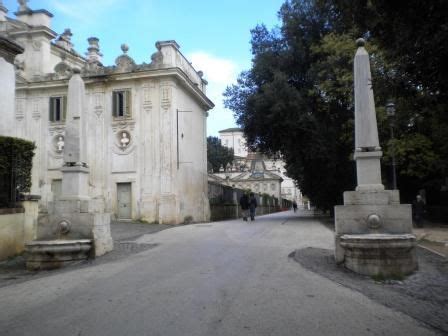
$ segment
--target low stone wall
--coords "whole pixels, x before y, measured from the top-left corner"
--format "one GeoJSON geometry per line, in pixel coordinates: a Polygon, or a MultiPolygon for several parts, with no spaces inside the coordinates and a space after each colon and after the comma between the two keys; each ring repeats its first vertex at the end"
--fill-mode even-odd
{"type": "Polygon", "coordinates": [[[211,204],[210,207],[211,214],[210,219],[212,221],[217,221],[229,219],[233,219],[238,218],[237,212],[239,207],[233,204],[211,204]]]}
{"type": "Polygon", "coordinates": [[[15,255],[22,253],[24,250],[25,243],[34,240],[36,237],[36,233],[38,210],[38,205],[37,200],[21,201],[22,208],[0,209],[0,262],[15,255]]]}
{"type": "Polygon", "coordinates": [[[24,248],[24,209],[17,209],[22,211],[20,212],[15,209],[2,209],[2,214],[0,214],[0,261],[7,259],[9,257],[13,256],[22,252],[24,248]],[[14,210],[8,214],[6,210],[14,210]]]}
{"type": "MultiPolygon", "coordinates": [[[[219,221],[224,220],[242,218],[242,211],[239,205],[231,204],[216,204],[214,205],[210,205],[211,213],[211,221],[219,221]]],[[[258,206],[256,210],[256,216],[264,215],[281,211],[280,206],[258,206]]]]}
{"type": "MultiPolygon", "coordinates": [[[[243,194],[244,190],[239,189],[208,181],[208,196],[210,201],[211,221],[216,221],[241,218],[242,216],[242,211],[238,203],[240,198],[243,194]]],[[[281,209],[289,209],[291,206],[291,202],[286,200],[279,201],[279,200],[271,196],[258,194],[254,194],[257,200],[258,206],[256,210],[256,216],[261,215],[268,214],[281,211],[281,209]]]]}

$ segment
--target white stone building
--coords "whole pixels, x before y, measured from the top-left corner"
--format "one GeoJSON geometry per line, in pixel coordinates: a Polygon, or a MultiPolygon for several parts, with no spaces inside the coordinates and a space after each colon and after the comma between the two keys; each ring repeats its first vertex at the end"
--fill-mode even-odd
{"type": "Polygon", "coordinates": [[[90,168],[89,187],[89,197],[105,199],[109,211],[119,219],[139,219],[153,222],[177,224],[185,220],[206,221],[209,217],[209,205],[207,195],[206,123],[207,111],[214,106],[205,94],[206,82],[201,71],[196,71],[179,50],[179,45],[174,41],[157,42],[155,51],[148,63],[136,64],[128,53],[128,46],[121,45],[122,54],[117,57],[114,66],[103,66],[98,38],[88,38],[89,47],[85,57],[75,51],[71,42],[71,32],[67,28],[60,36],[50,29],[52,14],[45,10],[32,10],[27,5],[27,1],[21,0],[15,19],[8,17],[6,8],[0,3],[0,34],[8,37],[24,48],[25,52],[15,58],[17,79],[15,113],[9,117],[2,107],[2,125],[8,119],[8,126],[0,128],[7,135],[20,137],[34,141],[37,146],[33,167],[33,180],[32,193],[42,196],[40,208],[44,213],[60,192],[62,176],[60,170],[63,160],[67,87],[74,66],[80,68],[86,89],[87,128],[84,135],[88,164],[90,168]]]}
{"type": "Polygon", "coordinates": [[[219,131],[219,136],[222,145],[229,148],[233,148],[235,156],[240,157],[246,157],[248,154],[248,150],[246,144],[245,137],[244,139],[244,134],[240,128],[230,128],[219,131]]]}
{"type": "Polygon", "coordinates": [[[269,172],[265,164],[264,155],[257,153],[249,153],[247,157],[242,160],[235,160],[237,163],[233,165],[228,165],[224,171],[216,172],[218,173],[209,174],[209,180],[240,189],[245,190],[249,189],[256,194],[266,194],[275,197],[280,201],[282,198],[282,178],[274,172],[269,172]],[[238,164],[241,164],[245,165],[241,168],[238,164]]]}
{"type": "MultiPolygon", "coordinates": [[[[237,166],[238,170],[250,170],[252,161],[254,157],[254,153],[250,153],[247,148],[242,129],[238,128],[230,128],[219,131],[219,137],[223,146],[234,149],[235,161],[233,166],[237,166]]],[[[276,175],[281,178],[281,190],[280,195],[282,199],[286,199],[292,201],[296,201],[299,205],[303,204],[302,194],[295,184],[294,180],[289,177],[285,168],[285,164],[280,158],[271,158],[263,155],[263,163],[266,172],[269,176],[276,175]]],[[[265,189],[264,183],[262,187],[262,189],[265,189]]]]}

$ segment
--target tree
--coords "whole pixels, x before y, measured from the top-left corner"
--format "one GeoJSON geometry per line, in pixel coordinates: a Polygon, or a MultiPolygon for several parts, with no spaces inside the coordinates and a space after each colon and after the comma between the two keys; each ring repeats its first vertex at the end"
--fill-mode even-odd
{"type": "Polygon", "coordinates": [[[221,140],[217,137],[209,136],[207,139],[207,155],[208,161],[211,165],[214,172],[218,172],[221,166],[225,168],[227,164],[232,163],[234,158],[233,148],[227,148],[221,144],[221,140]]]}
{"type": "MultiPolygon", "coordinates": [[[[448,39],[448,2],[444,0],[425,1],[421,0],[409,0],[404,7],[398,2],[382,0],[366,0],[356,1],[356,5],[347,0],[335,0],[335,5],[343,21],[350,22],[364,36],[374,39],[388,63],[393,64],[394,71],[387,76],[382,75],[383,82],[382,89],[388,91],[385,96],[395,101],[397,113],[396,129],[397,141],[385,145],[386,163],[394,147],[399,165],[399,185],[406,187],[410,185],[416,186],[403,196],[409,201],[414,198],[417,189],[424,188],[431,189],[438,194],[448,173],[448,62],[448,49],[446,43],[448,39]]],[[[435,198],[428,201],[439,202],[435,198]]]]}
{"type": "MultiPolygon", "coordinates": [[[[440,23],[446,15],[438,14],[435,24],[429,20],[436,7],[446,14],[441,0],[437,0],[434,8],[422,9],[427,22],[421,33],[410,22],[415,10],[406,8],[405,17],[399,19],[405,30],[400,36],[407,36],[404,49],[396,52],[398,40],[390,40],[390,34],[399,33],[402,26],[394,24],[395,4],[381,0],[350,1],[346,0],[289,0],[284,3],[279,12],[280,26],[270,31],[262,24],[252,30],[252,43],[253,63],[251,69],[241,74],[236,85],[227,88],[224,94],[226,107],[233,110],[238,124],[243,128],[249,147],[270,153],[281,152],[286,161],[288,173],[315,205],[323,209],[332,209],[334,204],[341,204],[343,190],[352,190],[355,185],[354,163],[351,158],[353,150],[353,59],[356,47],[354,41],[362,35],[368,39],[367,48],[370,54],[381,145],[385,153],[385,169],[393,150],[399,164],[399,183],[413,181],[410,185],[425,185],[446,174],[448,156],[447,107],[442,92],[448,77],[438,76],[436,83],[431,83],[430,76],[424,76],[425,71],[432,73],[442,66],[440,56],[425,64],[419,56],[412,56],[412,33],[417,33],[419,50],[425,52],[424,39],[432,39],[428,32],[438,28],[436,36],[427,44],[438,48],[443,56],[447,47],[440,40],[443,34],[445,41],[447,28],[440,23]],[[395,125],[396,141],[390,141],[389,126],[384,107],[389,98],[394,99],[397,107],[395,125]],[[413,73],[415,64],[422,68],[413,73]],[[419,160],[418,164],[411,164],[413,159],[419,160]],[[382,10],[388,11],[384,19],[382,10]]],[[[412,0],[419,9],[423,1],[412,0]]]]}
{"type": "Polygon", "coordinates": [[[332,209],[334,204],[342,201],[342,191],[352,189],[354,185],[354,166],[350,158],[353,148],[353,133],[351,85],[346,84],[352,80],[351,66],[355,48],[354,38],[348,34],[340,36],[333,34],[335,28],[331,25],[333,13],[332,8],[324,1],[291,1],[284,4],[279,14],[283,24],[280,28],[269,32],[264,26],[258,26],[252,32],[253,68],[249,71],[242,73],[236,85],[228,88],[225,93],[225,105],[234,111],[238,123],[244,130],[249,146],[257,148],[264,152],[274,153],[280,151],[283,155],[289,175],[297,181],[301,189],[315,205],[323,209],[332,209]],[[327,36],[323,41],[322,36],[327,36]]]}
{"type": "Polygon", "coordinates": [[[34,143],[23,139],[11,137],[0,136],[0,207],[14,207],[21,193],[29,192],[31,188],[31,180],[32,160],[34,155],[34,151],[36,147],[34,143]]]}

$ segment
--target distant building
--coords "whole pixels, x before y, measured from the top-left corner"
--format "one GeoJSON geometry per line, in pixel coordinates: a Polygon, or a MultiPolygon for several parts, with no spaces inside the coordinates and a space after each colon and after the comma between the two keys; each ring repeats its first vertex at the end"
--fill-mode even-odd
{"type": "Polygon", "coordinates": [[[222,145],[234,150],[234,155],[238,157],[245,157],[249,154],[246,145],[245,139],[244,138],[244,134],[240,128],[229,128],[224,130],[219,131],[219,136],[222,145]]]}
{"type": "Polygon", "coordinates": [[[285,164],[280,158],[271,158],[264,155],[249,152],[246,146],[243,132],[241,128],[230,128],[219,131],[219,137],[223,146],[234,149],[235,159],[232,165],[226,167],[222,167],[222,171],[216,172],[219,177],[226,176],[233,186],[246,185],[240,180],[249,179],[253,171],[253,166],[255,161],[262,162],[264,174],[262,177],[270,180],[263,182],[260,178],[255,181],[251,180],[251,190],[258,192],[267,193],[276,196],[272,193],[275,183],[281,184],[281,189],[275,192],[279,198],[286,199],[291,201],[295,200],[298,204],[302,204],[302,195],[299,189],[291,178],[287,176],[287,172],[285,168],[285,164]],[[277,182],[270,182],[274,180],[277,182]],[[278,180],[274,176],[279,178],[278,180]]]}
{"type": "MultiPolygon", "coordinates": [[[[206,123],[207,113],[214,105],[206,96],[206,82],[201,71],[196,71],[179,50],[179,45],[174,41],[156,42],[156,49],[148,63],[136,64],[130,55],[128,46],[123,44],[113,66],[103,65],[99,41],[95,36],[88,39],[89,46],[85,57],[76,51],[71,41],[72,34],[69,28],[59,35],[51,29],[52,14],[46,10],[31,10],[24,1],[19,1],[20,5],[15,18],[8,17],[6,7],[0,5],[0,33],[10,38],[26,50],[15,58],[17,84],[15,110],[5,133],[35,141],[37,148],[33,164],[32,193],[41,195],[40,211],[45,211],[60,194],[65,133],[65,113],[67,105],[67,86],[73,67],[79,67],[86,86],[87,131],[84,136],[90,169],[89,197],[104,198],[109,209],[118,219],[142,219],[149,222],[170,223],[181,223],[187,218],[197,221],[209,220],[209,206],[207,194],[206,123]]],[[[4,121],[6,112],[0,107],[4,121]]]]}
{"type": "Polygon", "coordinates": [[[275,197],[280,200],[282,199],[281,188],[282,178],[278,175],[267,170],[264,161],[263,155],[256,153],[250,153],[248,157],[245,158],[245,166],[229,165],[222,171],[211,174],[211,180],[240,189],[245,190],[249,189],[253,192],[259,194],[266,194],[275,197]]]}

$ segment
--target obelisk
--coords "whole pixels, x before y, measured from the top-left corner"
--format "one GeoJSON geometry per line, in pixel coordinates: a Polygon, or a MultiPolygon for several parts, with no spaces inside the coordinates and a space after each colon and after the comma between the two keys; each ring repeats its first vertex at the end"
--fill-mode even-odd
{"type": "Polygon", "coordinates": [[[85,101],[85,86],[80,74],[80,69],[74,68],[68,87],[68,100],[66,118],[64,153],[63,157],[64,161],[63,166],[61,170],[63,174],[62,182],[61,199],[66,200],[88,200],[88,178],[89,170],[86,161],[86,138],[85,101]]]}
{"type": "Polygon", "coordinates": [[[358,48],[354,60],[355,123],[355,148],[354,159],[356,160],[357,176],[357,190],[385,190],[381,180],[381,171],[380,160],[382,153],[379,142],[373,91],[372,84],[369,55],[364,47],[365,41],[362,39],[357,39],[358,48]]]}
{"type": "Polygon", "coordinates": [[[357,39],[358,48],[354,57],[355,127],[355,145],[354,158],[356,162],[357,178],[357,184],[356,191],[344,191],[344,205],[335,206],[335,256],[336,262],[358,273],[372,276],[381,275],[386,277],[401,276],[411,273],[417,268],[417,263],[414,250],[415,244],[415,237],[412,232],[411,206],[400,203],[398,190],[385,190],[381,180],[381,171],[380,160],[382,153],[379,143],[369,56],[364,46],[366,42],[362,39],[357,39]]]}
{"type": "Polygon", "coordinates": [[[110,213],[105,212],[105,203],[103,198],[89,198],[89,168],[87,162],[87,145],[86,140],[87,118],[85,101],[86,97],[84,82],[80,75],[80,69],[74,67],[72,76],[68,84],[67,108],[65,133],[64,160],[61,170],[62,174],[62,187],[60,199],[54,203],[54,212],[51,217],[52,224],[60,227],[61,223],[70,228],[65,238],[75,238],[92,239],[95,257],[112,250],[113,246],[110,230],[110,213]]]}

